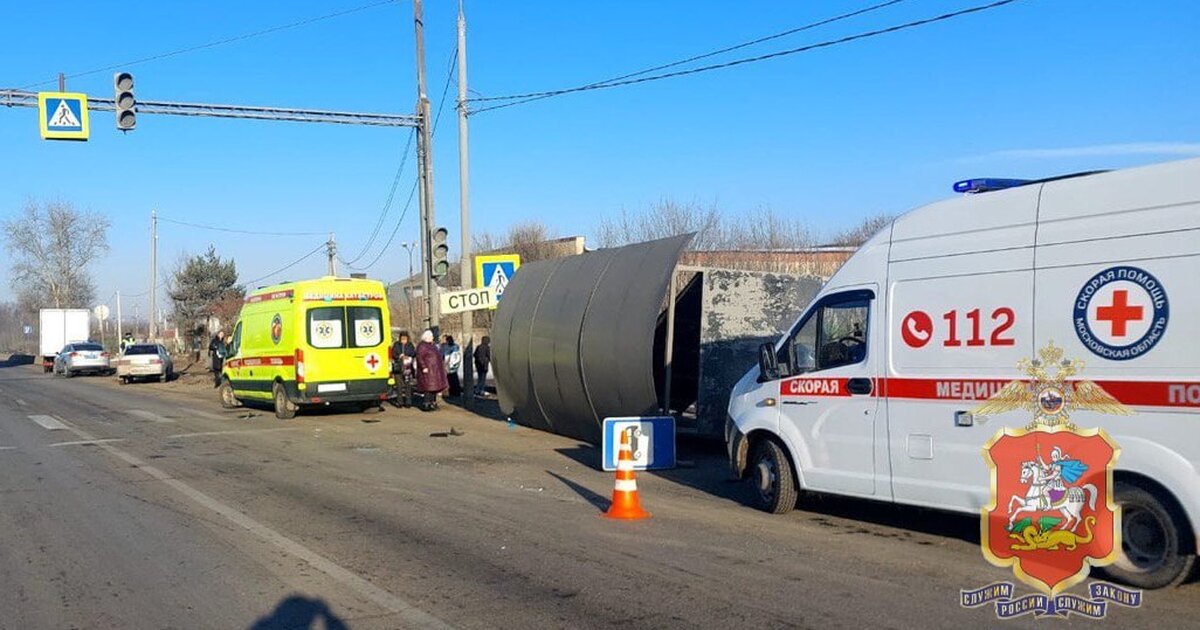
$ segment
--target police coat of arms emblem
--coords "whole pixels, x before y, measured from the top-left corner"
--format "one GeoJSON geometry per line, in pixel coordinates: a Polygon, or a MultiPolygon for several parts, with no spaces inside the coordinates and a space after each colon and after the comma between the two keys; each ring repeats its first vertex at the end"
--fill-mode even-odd
{"type": "MultiPolygon", "coordinates": [[[[1114,563],[1120,550],[1120,511],[1113,501],[1113,470],[1121,450],[1102,428],[1080,429],[1071,420],[1071,412],[1079,410],[1125,415],[1133,413],[1094,382],[1077,378],[1083,367],[1082,361],[1064,359],[1063,350],[1051,342],[1039,351],[1037,360],[1023,359],[1018,366],[1029,379],[1013,380],[971,412],[985,417],[1019,409],[1033,413],[1033,421],[1021,429],[1003,428],[984,445],[983,454],[991,475],[991,502],[982,510],[981,541],[984,556],[994,565],[1012,568],[1017,578],[1046,595],[1024,607],[1024,612],[1061,614],[1068,611],[1056,609],[1055,601],[1088,605],[1089,601],[1069,596],[1056,600],[1060,593],[1085,579],[1091,568],[1114,563]]],[[[999,604],[996,613],[1006,616],[999,604]]]]}

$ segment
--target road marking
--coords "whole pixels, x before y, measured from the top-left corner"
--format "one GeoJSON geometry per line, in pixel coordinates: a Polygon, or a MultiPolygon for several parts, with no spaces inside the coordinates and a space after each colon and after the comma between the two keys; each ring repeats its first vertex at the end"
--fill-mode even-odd
{"type": "Polygon", "coordinates": [[[104,439],[83,440],[60,442],[48,444],[47,447],[53,447],[79,445],[95,445],[103,443],[118,442],[122,442],[126,439],[118,438],[108,438],[104,439]]]}
{"type": "Polygon", "coordinates": [[[140,410],[128,410],[127,413],[131,415],[155,422],[162,423],[173,423],[176,421],[148,411],[140,410]]]}
{"type": "Polygon", "coordinates": [[[61,430],[69,428],[54,417],[46,415],[29,415],[29,419],[48,430],[61,430]]]}
{"type": "Polygon", "coordinates": [[[14,401],[20,406],[28,406],[28,404],[23,400],[18,398],[14,401]]]}
{"type": "Polygon", "coordinates": [[[284,427],[282,428],[256,429],[240,430],[231,430],[204,432],[186,433],[171,435],[166,437],[165,439],[185,438],[189,437],[210,436],[222,435],[245,434],[263,433],[285,431],[292,431],[301,430],[303,427],[284,427]]]}
{"type": "Polygon", "coordinates": [[[0,451],[15,450],[19,447],[13,446],[0,446],[0,451]]]}
{"type": "Polygon", "coordinates": [[[155,467],[148,465],[138,457],[109,444],[99,441],[82,429],[60,422],[61,426],[86,441],[97,442],[97,446],[124,462],[141,470],[154,479],[172,488],[196,504],[218,514],[262,540],[301,560],[393,614],[398,616],[404,626],[445,629],[452,627],[439,619],[413,606],[397,596],[308,548],[261,523],[246,514],[207,495],[178,479],[155,467]]]}

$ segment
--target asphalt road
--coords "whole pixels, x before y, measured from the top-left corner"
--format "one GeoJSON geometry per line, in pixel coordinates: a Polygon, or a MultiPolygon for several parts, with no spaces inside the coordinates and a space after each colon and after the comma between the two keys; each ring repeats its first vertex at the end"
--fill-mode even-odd
{"type": "MultiPolygon", "coordinates": [[[[1046,623],[1029,617],[1000,623],[989,610],[959,607],[958,592],[1012,576],[985,563],[978,548],[975,519],[847,500],[808,500],[801,511],[778,518],[746,508],[747,488],[727,481],[718,449],[690,448],[688,466],[667,473],[639,475],[643,502],[655,517],[641,522],[614,522],[598,517],[612,489],[612,477],[589,467],[594,451],[575,442],[450,409],[430,414],[390,409],[382,414],[320,415],[280,423],[265,411],[221,411],[212,392],[148,385],[119,387],[110,379],[54,379],[29,366],[0,368],[0,585],[0,628],[289,628],[508,627],[815,627],[930,628],[976,626],[1035,627],[1046,623]]],[[[1185,627],[1200,619],[1200,584],[1147,593],[1142,610],[1113,609],[1105,627],[1185,627]]],[[[1074,618],[1063,624],[1090,627],[1094,622],[1074,618]]]]}

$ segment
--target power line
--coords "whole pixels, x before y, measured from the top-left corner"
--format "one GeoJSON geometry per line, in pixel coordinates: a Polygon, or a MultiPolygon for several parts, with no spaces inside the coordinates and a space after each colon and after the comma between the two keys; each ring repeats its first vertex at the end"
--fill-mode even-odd
{"type": "MultiPolygon", "coordinates": [[[[898,4],[907,0],[889,0],[865,8],[835,16],[760,38],[668,63],[599,81],[589,84],[584,87],[597,87],[610,83],[636,77],[701,60],[788,36],[844,20],[898,4]]],[[[526,103],[549,98],[549,94],[524,99],[513,105],[526,103]]],[[[484,98],[466,99],[472,101],[488,100],[484,98]]]]}
{"type": "Polygon", "coordinates": [[[244,230],[187,222],[159,216],[158,221],[163,222],[200,229],[229,233],[241,234],[257,236],[276,236],[283,237],[306,236],[321,236],[329,234],[322,232],[272,232],[244,230]]]}
{"type": "Polygon", "coordinates": [[[391,209],[401,176],[406,165],[409,157],[416,130],[412,128],[402,154],[402,158],[394,176],[389,193],[375,225],[368,239],[359,252],[351,261],[342,260],[343,263],[349,266],[363,258],[376,240],[391,209]]]}
{"type": "MultiPolygon", "coordinates": [[[[414,198],[419,179],[414,182],[405,205],[395,226],[378,254],[366,265],[362,267],[355,267],[350,263],[344,260],[340,261],[348,266],[360,271],[368,270],[376,264],[388,250],[401,227],[414,198]]],[[[430,136],[435,136],[442,113],[447,100],[447,95],[457,64],[457,45],[452,53],[446,80],[432,127],[430,136]]]]}
{"type": "Polygon", "coordinates": [[[295,266],[319,252],[325,250],[327,245],[326,243],[322,243],[311,251],[301,257],[274,271],[258,278],[241,283],[247,286],[252,285],[283,272],[295,266]]]}
{"type": "Polygon", "coordinates": [[[366,271],[373,267],[382,257],[388,250],[399,230],[415,196],[418,181],[414,181],[404,208],[400,217],[384,245],[379,252],[371,261],[371,262],[360,268],[355,268],[361,271],[366,271]]]}
{"type": "MultiPolygon", "coordinates": [[[[188,47],[158,54],[130,61],[105,66],[66,75],[66,78],[76,78],[113,70],[216,47],[222,45],[246,40],[273,33],[291,29],[385,5],[393,3],[397,0],[381,0],[375,2],[340,11],[298,21],[208,42],[203,44],[188,47]]],[[[19,89],[27,89],[38,86],[55,83],[55,79],[28,84],[19,89]]]]}
{"type": "Polygon", "coordinates": [[[695,74],[747,64],[834,46],[926,25],[996,8],[1016,2],[1018,0],[1000,0],[986,4],[975,6],[931,17],[839,38],[772,53],[690,69],[599,84],[593,84],[557,90],[493,97],[481,97],[467,100],[471,102],[480,102],[510,100],[519,101],[490,106],[476,110],[472,114],[509,107],[533,100],[566,94],[637,84],[695,74]]]}
{"type": "Polygon", "coordinates": [[[457,56],[458,48],[457,44],[451,53],[446,80],[444,84],[443,91],[440,97],[437,112],[430,135],[435,134],[446,102],[446,97],[453,78],[457,65],[457,56]]]}

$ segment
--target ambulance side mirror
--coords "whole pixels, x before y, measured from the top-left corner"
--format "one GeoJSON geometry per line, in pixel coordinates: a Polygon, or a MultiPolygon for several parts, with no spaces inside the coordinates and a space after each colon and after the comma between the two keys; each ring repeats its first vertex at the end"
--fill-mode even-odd
{"type": "Polygon", "coordinates": [[[768,342],[759,346],[759,362],[760,374],[759,381],[763,382],[780,379],[779,367],[773,343],[768,342]]]}

